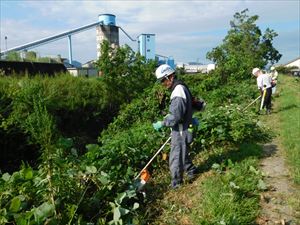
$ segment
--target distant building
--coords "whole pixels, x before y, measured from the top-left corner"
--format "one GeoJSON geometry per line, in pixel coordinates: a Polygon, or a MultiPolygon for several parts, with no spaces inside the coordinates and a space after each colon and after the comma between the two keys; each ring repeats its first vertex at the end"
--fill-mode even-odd
{"type": "Polygon", "coordinates": [[[61,59],[61,60],[67,69],[68,68],[79,68],[83,65],[81,63],[75,60],[72,60],[72,64],[70,64],[68,59],[64,58],[61,59]]]}
{"type": "Polygon", "coordinates": [[[286,67],[295,67],[293,66],[300,68],[300,57],[299,57],[295,59],[290,61],[290,62],[287,63],[282,66],[286,67]]]}
{"type": "Polygon", "coordinates": [[[184,68],[185,64],[186,63],[181,62],[177,62],[176,64],[176,68],[184,68]]]}
{"type": "Polygon", "coordinates": [[[138,36],[138,40],[139,50],[140,54],[146,58],[148,60],[155,60],[155,34],[142,34],[138,36]]]}
{"type": "Polygon", "coordinates": [[[74,68],[67,68],[68,72],[75,77],[97,77],[98,75],[98,70],[95,68],[83,68],[85,67],[78,68],[72,67],[74,68]]]}
{"type": "Polygon", "coordinates": [[[99,75],[99,71],[98,70],[95,66],[95,64],[94,66],[95,60],[91,60],[83,64],[79,67],[76,67],[72,65],[67,63],[67,62],[64,63],[69,73],[75,77],[96,77],[99,75]]]}
{"type": "Polygon", "coordinates": [[[216,66],[215,64],[208,64],[207,67],[207,73],[209,73],[211,71],[215,70],[216,66]]]}
{"type": "Polygon", "coordinates": [[[210,71],[215,69],[215,64],[212,64],[204,65],[201,63],[191,62],[186,64],[181,62],[180,62],[176,64],[177,69],[178,68],[184,68],[185,72],[188,73],[206,73],[210,72],[210,71]]]}
{"type": "Polygon", "coordinates": [[[300,76],[300,57],[299,57],[295,59],[290,61],[282,66],[287,67],[297,67],[295,68],[290,70],[291,74],[295,76],[300,76]]]}
{"type": "Polygon", "coordinates": [[[87,62],[83,64],[82,63],[82,67],[87,68],[95,68],[95,64],[97,60],[91,60],[87,62]]]}

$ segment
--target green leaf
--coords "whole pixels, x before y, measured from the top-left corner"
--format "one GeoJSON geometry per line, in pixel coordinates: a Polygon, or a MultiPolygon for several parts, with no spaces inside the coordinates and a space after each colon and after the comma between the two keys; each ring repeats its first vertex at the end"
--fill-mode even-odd
{"type": "Polygon", "coordinates": [[[253,172],[254,174],[259,175],[260,171],[255,169],[253,166],[250,166],[249,169],[249,171],[253,172]]]}
{"type": "Polygon", "coordinates": [[[128,214],[130,211],[128,209],[120,207],[119,209],[122,217],[122,215],[124,215],[128,214]]]}
{"type": "Polygon", "coordinates": [[[15,220],[17,225],[25,225],[29,224],[27,223],[27,219],[21,216],[17,217],[18,216],[15,216],[15,220]]]}
{"type": "Polygon", "coordinates": [[[261,190],[267,190],[267,187],[265,183],[262,179],[260,179],[257,185],[258,189],[261,190]]]}
{"type": "Polygon", "coordinates": [[[37,208],[36,208],[32,211],[34,211],[35,222],[39,222],[38,223],[43,221],[48,217],[52,216],[54,213],[54,206],[51,204],[47,202],[44,202],[44,203],[37,208]]]}
{"type": "Polygon", "coordinates": [[[115,222],[119,221],[119,220],[121,216],[120,208],[119,207],[115,207],[113,212],[114,216],[113,214],[113,219],[115,222]]]}
{"type": "Polygon", "coordinates": [[[11,176],[9,173],[5,173],[2,175],[2,179],[6,182],[9,181],[9,180],[11,176]]]}
{"type": "Polygon", "coordinates": [[[106,176],[107,178],[108,174],[102,171],[101,170],[101,175],[104,176],[106,176]]]}
{"type": "Polygon", "coordinates": [[[88,144],[87,146],[86,144],[86,149],[89,151],[94,151],[95,152],[99,151],[99,146],[95,144],[88,144]]]}
{"type": "Polygon", "coordinates": [[[219,163],[214,163],[212,166],[212,170],[213,168],[216,172],[221,173],[222,173],[222,165],[218,164],[219,163]]]}
{"type": "Polygon", "coordinates": [[[137,209],[138,207],[139,209],[139,203],[135,202],[133,206],[133,210],[137,209]]]}
{"type": "Polygon", "coordinates": [[[78,154],[76,149],[74,148],[71,149],[71,154],[76,157],[78,157],[78,154]]]}
{"type": "Polygon", "coordinates": [[[236,189],[240,189],[240,187],[233,182],[230,182],[229,185],[231,188],[236,189]]]}
{"type": "Polygon", "coordinates": [[[126,196],[126,192],[121,192],[123,193],[119,193],[117,199],[116,198],[116,203],[121,204],[123,200],[126,196]]]}
{"type": "Polygon", "coordinates": [[[111,202],[109,202],[109,204],[113,210],[116,206],[115,203],[111,202]]]}
{"type": "Polygon", "coordinates": [[[103,185],[107,185],[109,183],[109,179],[108,181],[107,177],[103,176],[99,176],[101,177],[98,177],[98,179],[103,185]]]}
{"type": "Polygon", "coordinates": [[[97,173],[97,168],[94,166],[86,166],[86,173],[89,174],[93,174],[97,173]]]}
{"type": "Polygon", "coordinates": [[[17,196],[18,197],[14,197],[11,201],[10,208],[8,209],[12,212],[18,212],[20,210],[21,202],[20,198],[17,196]]]}
{"type": "Polygon", "coordinates": [[[127,190],[126,193],[127,197],[130,198],[136,197],[136,191],[134,190],[127,190]]]}
{"type": "Polygon", "coordinates": [[[71,205],[67,205],[68,217],[71,218],[73,217],[76,211],[77,205],[73,204],[69,204],[71,205]]]}
{"type": "Polygon", "coordinates": [[[60,138],[58,141],[58,146],[64,149],[68,149],[72,147],[73,145],[73,140],[70,138],[60,138]]]}
{"type": "Polygon", "coordinates": [[[24,178],[27,180],[31,180],[33,177],[33,170],[31,168],[27,168],[23,170],[24,178]]]}
{"type": "Polygon", "coordinates": [[[7,212],[5,208],[1,209],[0,210],[0,224],[6,224],[8,221],[6,217],[7,216],[7,212]]]}
{"type": "Polygon", "coordinates": [[[229,168],[233,168],[234,166],[234,164],[231,159],[227,159],[229,160],[226,162],[228,162],[228,166],[229,168]]]}

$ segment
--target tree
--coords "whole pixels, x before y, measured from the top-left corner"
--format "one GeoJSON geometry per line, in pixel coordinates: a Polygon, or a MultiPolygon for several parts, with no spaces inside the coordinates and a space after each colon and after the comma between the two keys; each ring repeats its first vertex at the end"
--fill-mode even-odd
{"type": "Polygon", "coordinates": [[[34,62],[37,61],[37,53],[33,51],[29,51],[27,52],[26,52],[25,56],[25,60],[30,62],[34,62]]]}
{"type": "Polygon", "coordinates": [[[108,93],[110,99],[115,102],[122,101],[129,101],[135,96],[139,93],[145,88],[154,83],[155,79],[153,72],[156,65],[156,62],[152,60],[148,61],[142,56],[138,53],[136,53],[127,45],[123,46],[125,47],[113,48],[111,47],[108,41],[103,41],[101,44],[101,54],[96,64],[97,68],[98,68],[107,87],[108,93]]]}
{"type": "Polygon", "coordinates": [[[5,60],[12,61],[20,61],[22,60],[20,56],[19,52],[13,51],[9,52],[8,52],[5,58],[5,60]]]}
{"type": "Polygon", "coordinates": [[[238,80],[247,78],[251,73],[251,69],[254,67],[258,67],[263,68],[269,63],[273,64],[281,59],[281,54],[273,47],[272,42],[277,33],[271,29],[267,28],[263,36],[260,29],[255,23],[259,18],[257,15],[251,16],[247,16],[248,9],[243,10],[243,11],[235,13],[234,18],[230,23],[231,28],[224,39],[222,44],[212,49],[212,51],[207,53],[207,58],[216,63],[218,67],[216,72],[220,74],[221,78],[221,82],[227,81],[229,79],[233,79],[238,80]]]}

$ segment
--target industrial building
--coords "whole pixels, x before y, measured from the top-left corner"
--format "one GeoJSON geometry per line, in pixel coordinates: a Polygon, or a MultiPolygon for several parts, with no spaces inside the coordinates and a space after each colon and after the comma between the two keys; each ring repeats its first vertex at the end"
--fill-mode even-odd
{"type": "Polygon", "coordinates": [[[0,56],[4,55],[12,51],[18,51],[25,52],[30,49],[64,38],[68,38],[68,45],[69,53],[68,62],[69,66],[67,66],[68,71],[75,76],[93,76],[98,75],[98,72],[95,72],[95,68],[91,67],[90,71],[85,68],[89,67],[74,66],[75,62],[73,59],[72,46],[72,35],[82,32],[95,27],[96,29],[96,42],[97,58],[99,58],[101,53],[101,44],[105,39],[110,43],[111,47],[115,48],[119,47],[119,29],[132,41],[137,42],[138,46],[137,45],[138,52],[148,60],[157,60],[159,64],[166,63],[175,68],[175,60],[171,57],[167,57],[156,54],[155,47],[155,34],[148,34],[146,33],[140,34],[136,40],[130,37],[125,31],[122,27],[116,25],[116,16],[112,14],[99,14],[98,17],[98,21],[93,23],[58,34],[25,44],[11,48],[1,52],[0,56]]]}
{"type": "Polygon", "coordinates": [[[176,67],[179,68],[183,68],[186,73],[191,73],[189,74],[196,73],[208,73],[213,70],[215,69],[215,64],[209,64],[205,65],[201,63],[186,63],[188,64],[182,63],[177,63],[176,67]]]}
{"type": "Polygon", "coordinates": [[[109,14],[100,14],[99,17],[99,22],[101,22],[100,24],[96,26],[96,30],[97,50],[97,58],[99,58],[101,53],[101,43],[105,40],[106,40],[110,43],[111,47],[115,48],[119,47],[119,27],[116,26],[116,24],[115,15],[109,14]]]}
{"type": "Polygon", "coordinates": [[[155,52],[155,34],[142,34],[138,36],[138,44],[139,48],[138,48],[141,55],[145,57],[148,60],[154,60],[156,59],[155,52]]]}

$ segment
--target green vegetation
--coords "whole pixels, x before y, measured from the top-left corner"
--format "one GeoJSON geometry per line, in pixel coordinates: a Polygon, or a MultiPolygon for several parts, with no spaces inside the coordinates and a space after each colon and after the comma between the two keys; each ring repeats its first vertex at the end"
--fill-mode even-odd
{"type": "Polygon", "coordinates": [[[280,98],[278,99],[279,103],[279,108],[278,110],[280,114],[279,120],[280,130],[280,134],[282,137],[282,142],[286,151],[286,155],[290,165],[291,169],[291,173],[293,176],[295,183],[300,184],[300,151],[299,153],[300,145],[299,139],[300,135],[300,108],[299,110],[300,102],[300,94],[299,96],[300,83],[299,79],[293,77],[285,76],[281,76],[280,79],[280,85],[279,83],[280,91],[280,98]]]}
{"type": "Polygon", "coordinates": [[[20,61],[22,60],[20,54],[17,52],[13,51],[11,52],[10,52],[6,55],[5,60],[12,61],[20,61]]]}
{"type": "Polygon", "coordinates": [[[278,66],[277,68],[276,66],[276,71],[278,71],[278,73],[287,74],[285,75],[290,74],[288,75],[292,74],[292,71],[290,70],[297,69],[299,68],[296,66],[287,67],[283,66],[278,66]]]}
{"type": "MultiPolygon", "coordinates": [[[[119,176],[114,177],[95,167],[96,162],[89,163],[86,159],[85,152],[99,146],[88,143],[95,143],[99,132],[107,126],[117,114],[122,104],[130,102],[134,98],[154,81],[152,74],[154,63],[145,63],[143,57],[131,55],[132,63],[124,62],[131,50],[125,47],[121,52],[125,54],[125,58],[119,57],[119,52],[114,57],[119,58],[118,65],[114,65],[115,71],[120,73],[110,77],[105,74],[99,79],[76,78],[65,75],[58,75],[54,77],[41,77],[37,76],[33,78],[2,77],[0,81],[1,102],[0,113],[1,125],[0,130],[4,161],[10,161],[16,167],[6,169],[1,161],[1,170],[8,171],[15,171],[20,161],[26,159],[22,152],[25,145],[27,151],[37,151],[34,158],[23,164],[20,171],[13,172],[12,174],[2,173],[2,179],[0,179],[0,203],[1,207],[0,216],[0,224],[12,221],[18,224],[39,224],[43,223],[58,224],[72,224],[82,221],[97,221],[101,224],[110,219],[104,219],[111,215],[110,210],[113,203],[115,212],[123,211],[120,205],[129,196],[135,196],[135,191],[126,192],[124,197],[118,189],[116,196],[113,188],[119,176]],[[124,68],[123,63],[127,63],[126,78],[122,72],[124,68]]],[[[113,168],[120,163],[114,161],[108,164],[113,168]]],[[[139,207],[137,203],[132,206],[133,211],[139,207]]],[[[125,182],[120,181],[123,190],[125,182]]]]}
{"type": "Polygon", "coordinates": [[[262,180],[262,173],[257,169],[258,165],[258,158],[261,154],[261,147],[256,146],[254,145],[246,144],[241,146],[240,150],[226,161],[220,164],[213,164],[212,167],[215,172],[198,187],[202,194],[199,200],[199,204],[196,208],[192,210],[194,224],[251,224],[257,217],[259,210],[259,193],[267,187],[262,180]],[[239,161],[243,159],[241,162],[232,163],[236,159],[239,161]]]}
{"type": "Polygon", "coordinates": [[[222,81],[229,79],[242,80],[248,77],[251,73],[251,69],[255,67],[263,68],[265,66],[269,63],[273,64],[279,61],[281,54],[273,47],[272,42],[277,35],[278,34],[271,29],[267,28],[263,35],[260,29],[255,23],[258,19],[258,15],[251,16],[247,15],[248,8],[239,13],[239,12],[234,15],[234,19],[230,23],[231,29],[229,30],[227,35],[224,39],[222,44],[214,48],[211,52],[207,53],[207,57],[215,62],[218,66],[217,70],[221,75],[222,81]]]}
{"type": "Polygon", "coordinates": [[[163,186],[169,183],[168,170],[163,168],[160,177],[156,173],[147,190],[149,195],[147,203],[147,209],[142,215],[147,215],[147,221],[151,224],[236,224],[250,224],[254,222],[259,212],[259,206],[260,192],[266,189],[266,186],[262,179],[263,175],[258,169],[259,159],[262,154],[262,147],[256,144],[244,143],[238,147],[226,145],[215,146],[211,149],[205,149],[198,153],[192,152],[194,156],[194,162],[198,165],[202,172],[201,176],[191,184],[187,184],[175,191],[169,191],[163,186]]]}
{"type": "Polygon", "coordinates": [[[32,51],[24,52],[24,56],[22,58],[19,52],[13,51],[7,54],[4,59],[8,61],[21,61],[34,62],[38,62],[55,63],[61,63],[61,59],[58,55],[58,57],[59,58],[55,59],[48,57],[38,57],[36,52],[32,51]]]}
{"type": "MultiPolygon", "coordinates": [[[[158,157],[149,168],[156,178],[148,186],[150,197],[143,199],[137,191],[133,178],[170,134],[168,128],[158,133],[152,127],[151,123],[167,114],[170,93],[154,83],[153,73],[156,62],[146,62],[144,58],[132,51],[128,46],[114,50],[109,47],[108,42],[103,42],[102,53],[97,65],[104,76],[98,79],[75,78],[64,76],[58,76],[51,78],[21,78],[1,77],[0,82],[1,103],[0,108],[1,133],[5,139],[0,139],[3,146],[7,146],[6,154],[11,150],[10,146],[16,141],[17,134],[22,136],[22,145],[33,145],[38,151],[39,156],[33,163],[24,162],[18,172],[15,167],[12,173],[2,173],[0,180],[0,223],[33,224],[143,224],[150,222],[159,215],[163,205],[151,203],[158,202],[162,193],[168,192],[169,177],[165,162],[158,157]]],[[[253,108],[242,113],[241,109],[256,96],[255,82],[251,78],[250,72],[254,60],[261,66],[268,60],[279,60],[276,54],[268,58],[269,53],[276,51],[261,44],[257,48],[264,53],[254,55],[248,54],[249,62],[243,65],[241,72],[235,65],[230,63],[236,52],[227,51],[228,60],[220,61],[213,57],[220,65],[219,69],[208,75],[183,76],[182,78],[191,88],[192,94],[203,96],[208,103],[207,111],[197,114],[201,123],[196,131],[196,137],[192,147],[193,156],[203,172],[214,169],[213,176],[197,188],[211,188],[195,210],[202,210],[203,218],[194,218],[194,223],[213,224],[217,222],[233,224],[240,224],[253,221],[258,209],[255,205],[259,191],[263,186],[261,175],[256,166],[259,150],[256,145],[243,144],[253,141],[259,141],[265,134],[264,128],[259,124],[253,108]],[[228,193],[220,203],[220,208],[214,208],[212,202],[219,198],[221,192],[228,193]],[[226,73],[221,69],[226,63],[226,73]],[[231,206],[225,209],[225,205],[231,206]]],[[[243,10],[241,14],[240,26],[247,25],[249,21],[243,19],[248,18],[243,10]]],[[[240,33],[239,29],[229,31],[228,38],[240,33]]],[[[18,145],[13,155],[17,155],[23,149],[18,145]]],[[[272,39],[268,38],[268,42],[270,48],[272,39]]],[[[255,22],[256,18],[250,20],[251,24],[255,22]]],[[[226,43],[219,48],[227,47],[226,43]]]]}

